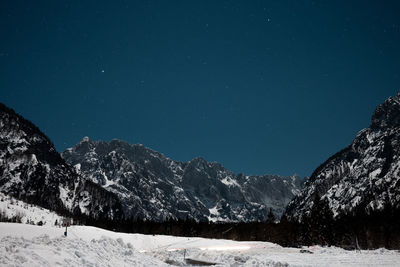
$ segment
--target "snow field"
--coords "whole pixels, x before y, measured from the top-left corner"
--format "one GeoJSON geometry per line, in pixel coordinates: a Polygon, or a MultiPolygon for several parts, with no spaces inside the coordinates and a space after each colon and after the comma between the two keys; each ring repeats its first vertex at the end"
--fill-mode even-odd
{"type": "Polygon", "coordinates": [[[0,251],[0,266],[164,266],[165,264],[147,255],[140,253],[128,245],[119,240],[103,237],[88,242],[81,239],[75,239],[60,237],[51,238],[47,235],[42,235],[28,240],[22,237],[15,237],[9,236],[1,238],[0,251]]]}
{"type": "Polygon", "coordinates": [[[239,242],[228,240],[178,237],[158,235],[154,236],[150,235],[118,233],[94,227],[84,226],[73,226],[68,229],[68,237],[63,237],[64,230],[56,227],[6,223],[0,223],[0,266],[145,266],[168,266],[172,265],[183,266],[187,265],[184,257],[197,260],[216,263],[216,266],[400,266],[400,252],[383,249],[357,252],[333,247],[326,248],[317,246],[306,248],[314,254],[302,254],[298,248],[284,248],[276,244],[265,242],[239,242]]]}

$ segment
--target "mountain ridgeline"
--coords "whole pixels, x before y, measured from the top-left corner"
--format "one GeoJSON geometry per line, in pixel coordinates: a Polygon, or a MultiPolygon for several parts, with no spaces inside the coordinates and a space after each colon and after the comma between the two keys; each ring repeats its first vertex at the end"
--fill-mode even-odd
{"type": "Polygon", "coordinates": [[[302,182],[298,176],[282,177],[274,175],[254,176],[236,175],[215,162],[208,162],[201,158],[196,158],[189,162],[177,162],[141,145],[134,145],[116,139],[110,142],[95,141],[85,138],[74,147],[63,152],[61,156],[55,149],[50,139],[33,124],[4,105],[0,103],[0,192],[31,203],[65,214],[83,214],[93,218],[102,218],[113,220],[130,217],[152,221],[163,221],[167,219],[193,219],[199,221],[259,221],[266,220],[270,209],[279,217],[282,213],[286,205],[301,188],[302,182]]]}
{"type": "Polygon", "coordinates": [[[113,140],[109,142],[99,141],[92,141],[86,136],[78,144],[62,153],[62,157],[70,164],[83,176],[117,195],[123,203],[126,214],[133,217],[146,220],[161,221],[168,219],[193,219],[199,221],[259,221],[266,220],[270,208],[279,218],[284,210],[286,205],[300,190],[303,181],[298,176],[284,177],[274,175],[254,176],[236,175],[217,162],[208,162],[201,158],[196,158],[188,162],[182,162],[174,161],[157,152],[138,144],[132,144],[119,140],[113,140]]]}
{"type": "Polygon", "coordinates": [[[196,158],[188,162],[174,161],[157,152],[143,146],[115,139],[109,142],[91,140],[86,136],[76,145],[59,155],[49,139],[34,125],[0,103],[0,192],[31,203],[68,215],[85,214],[88,223],[122,231],[152,234],[173,234],[177,235],[228,238],[239,240],[264,240],[292,246],[320,244],[353,248],[400,248],[400,93],[378,106],[373,115],[370,127],[360,131],[351,144],[331,157],[317,168],[305,183],[297,176],[283,177],[275,175],[254,176],[241,174],[236,175],[218,163],[196,158]],[[271,210],[281,221],[277,224],[271,210]]]}
{"type": "Polygon", "coordinates": [[[40,131],[36,126],[16,113],[11,109],[0,103],[0,191],[14,197],[67,215],[78,214],[84,214],[96,218],[118,219],[122,217],[123,213],[121,205],[117,197],[91,181],[83,178],[75,172],[73,168],[62,159],[47,136],[40,131]]]}
{"type": "Polygon", "coordinates": [[[361,130],[351,144],[331,157],[317,168],[306,183],[304,188],[288,205],[283,217],[294,224],[293,235],[299,244],[321,244],[334,245],[351,248],[375,248],[382,247],[400,249],[400,92],[395,97],[391,97],[377,107],[373,115],[369,128],[361,130]]]}
{"type": "Polygon", "coordinates": [[[344,215],[369,214],[374,211],[400,208],[400,92],[396,97],[391,97],[377,107],[373,115],[370,127],[360,131],[352,143],[347,147],[331,157],[314,171],[301,193],[290,202],[286,211],[286,216],[291,219],[300,221],[304,218],[310,216],[315,197],[320,198],[327,203],[334,217],[340,217],[344,215]]]}

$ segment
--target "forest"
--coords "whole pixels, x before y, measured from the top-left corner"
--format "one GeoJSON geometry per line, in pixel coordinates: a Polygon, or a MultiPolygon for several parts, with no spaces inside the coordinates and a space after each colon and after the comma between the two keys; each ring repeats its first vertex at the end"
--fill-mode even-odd
{"type": "Polygon", "coordinates": [[[159,235],[169,235],[191,237],[198,237],[222,239],[229,239],[239,241],[266,241],[276,243],[282,246],[296,247],[317,245],[328,246],[336,246],[348,249],[374,249],[382,247],[393,249],[400,249],[400,210],[388,207],[380,211],[372,211],[368,214],[362,211],[356,211],[352,214],[342,216],[334,219],[327,202],[316,197],[310,216],[303,219],[299,222],[289,220],[284,216],[277,222],[271,210],[267,220],[262,222],[237,222],[233,223],[219,222],[198,222],[190,219],[182,220],[169,219],[162,222],[147,221],[131,218],[119,220],[97,219],[80,214],[73,215],[75,224],[82,224],[94,226],[120,232],[159,235]]]}

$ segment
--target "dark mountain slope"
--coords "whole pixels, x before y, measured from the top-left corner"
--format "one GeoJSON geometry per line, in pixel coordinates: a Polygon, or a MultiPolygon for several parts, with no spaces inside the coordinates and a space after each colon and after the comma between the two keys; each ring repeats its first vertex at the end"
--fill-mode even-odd
{"type": "Polygon", "coordinates": [[[335,218],[360,214],[368,214],[389,209],[400,209],[400,93],[396,97],[391,97],[377,107],[373,115],[370,127],[359,132],[353,142],[347,147],[334,155],[316,169],[299,195],[294,198],[289,204],[286,211],[286,215],[289,219],[300,221],[310,216],[314,200],[317,195],[324,201],[326,201],[335,218]]]}
{"type": "Polygon", "coordinates": [[[90,214],[94,217],[105,217],[112,218],[122,216],[122,210],[119,201],[115,195],[105,190],[89,180],[84,179],[75,172],[61,157],[57,152],[49,138],[44,134],[33,124],[16,113],[11,109],[0,103],[0,191],[18,198],[55,211],[67,213],[75,212],[86,214],[90,214]]]}

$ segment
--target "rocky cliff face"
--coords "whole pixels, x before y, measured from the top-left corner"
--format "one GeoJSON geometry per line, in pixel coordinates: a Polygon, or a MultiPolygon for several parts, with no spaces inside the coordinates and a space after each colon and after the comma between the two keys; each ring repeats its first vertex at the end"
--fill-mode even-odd
{"type": "Polygon", "coordinates": [[[126,213],[139,218],[153,220],[163,220],[169,218],[192,218],[197,220],[226,221],[246,221],[265,220],[270,207],[279,217],[282,213],[285,206],[301,187],[301,180],[298,176],[284,177],[270,175],[260,176],[252,176],[236,175],[215,162],[208,162],[201,158],[196,158],[188,162],[180,162],[174,161],[157,152],[138,144],[134,145],[118,140],[112,140],[111,142],[93,141],[86,137],[75,146],[62,153],[62,157],[73,166],[84,176],[119,196],[124,204],[126,213]]]}
{"type": "Polygon", "coordinates": [[[287,207],[286,214],[290,219],[299,220],[310,214],[314,199],[316,194],[329,202],[329,206],[335,217],[345,214],[352,215],[356,213],[368,213],[373,210],[381,210],[385,208],[400,208],[400,92],[397,96],[389,98],[375,110],[370,127],[360,131],[352,143],[347,147],[330,158],[315,170],[300,194],[293,199],[287,207]]]}
{"type": "Polygon", "coordinates": [[[57,152],[48,137],[41,132],[36,126],[4,105],[0,103],[0,191],[4,193],[49,209],[61,212],[73,212],[90,214],[94,217],[103,217],[114,218],[122,215],[121,206],[116,196],[100,187],[96,184],[83,178],[76,173],[72,167],[65,162],[57,152]]]}

